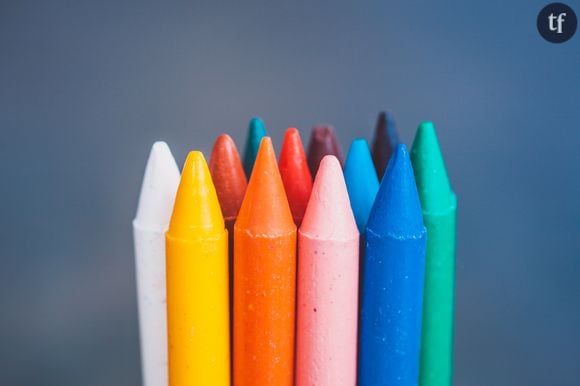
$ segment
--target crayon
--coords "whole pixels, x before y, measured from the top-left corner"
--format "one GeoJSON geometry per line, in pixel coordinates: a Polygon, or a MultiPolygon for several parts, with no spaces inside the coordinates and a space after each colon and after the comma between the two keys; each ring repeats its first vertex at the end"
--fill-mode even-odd
{"type": "Polygon", "coordinates": [[[345,163],[344,170],[344,175],[351,205],[359,232],[364,234],[369,215],[379,187],[379,183],[368,145],[365,139],[355,139],[350,146],[345,163]]]}
{"type": "Polygon", "coordinates": [[[372,143],[372,157],[379,180],[382,179],[388,163],[395,148],[399,141],[395,123],[393,116],[391,112],[381,112],[377,119],[374,136],[372,143]]]}
{"type": "Polygon", "coordinates": [[[165,233],[167,229],[180,176],[178,167],[167,144],[160,141],[153,145],[147,162],[136,215],[133,226],[138,302],[143,386],[167,386],[167,343],[166,298],[165,233]]]}
{"type": "Polygon", "coordinates": [[[247,138],[244,151],[243,158],[243,167],[247,178],[249,179],[256,159],[257,154],[260,144],[262,138],[267,135],[264,123],[259,117],[253,117],[249,123],[247,138]]]}
{"type": "Polygon", "coordinates": [[[228,238],[217,196],[208,168],[202,153],[198,151],[193,151],[188,154],[183,170],[168,231],[166,235],[167,261],[167,298],[169,362],[169,386],[209,385],[226,386],[230,384],[229,298],[228,281],[228,238]]]}
{"type": "Polygon", "coordinates": [[[292,214],[296,225],[300,226],[310,195],[312,188],[312,177],[307,162],[299,132],[296,128],[290,128],[286,130],[279,159],[279,168],[292,214]]]}
{"type": "MultiPolygon", "coordinates": [[[[233,298],[233,229],[247,186],[247,181],[236,146],[232,138],[226,134],[222,134],[216,139],[211,153],[209,167],[219,201],[228,235],[229,288],[230,304],[233,298]]],[[[230,313],[230,336],[232,333],[233,313],[230,313]]]]}
{"type": "Polygon", "coordinates": [[[342,166],[344,162],[343,153],[333,127],[330,125],[315,125],[312,130],[309,142],[307,154],[308,163],[312,176],[315,177],[320,162],[325,155],[335,155],[342,166]]]}
{"type": "Polygon", "coordinates": [[[296,272],[296,227],[294,223],[278,168],[272,143],[270,137],[265,137],[261,143],[254,168],[234,229],[234,384],[238,386],[261,385],[291,386],[293,382],[296,272]]]}
{"type": "Polygon", "coordinates": [[[247,181],[235,143],[230,136],[226,134],[221,134],[216,140],[213,147],[210,158],[209,168],[215,187],[229,237],[229,247],[230,261],[233,255],[233,227],[239,211],[247,185],[247,181]]]}
{"type": "Polygon", "coordinates": [[[324,157],[320,164],[306,212],[298,236],[297,348],[296,357],[296,386],[354,386],[356,382],[357,331],[358,305],[359,235],[350,205],[340,164],[336,157],[330,155],[324,157]]]}
{"type": "Polygon", "coordinates": [[[366,235],[366,246],[363,271],[359,364],[359,386],[394,385],[417,385],[419,374],[419,360],[425,255],[426,233],[422,218],[421,208],[410,160],[405,145],[398,145],[390,161],[381,184],[367,224],[366,235]]]}
{"type": "Polygon", "coordinates": [[[423,217],[427,230],[427,242],[422,341],[421,353],[420,384],[424,386],[443,386],[452,384],[453,347],[453,321],[455,249],[456,196],[452,191],[434,127],[431,122],[424,122],[418,128],[411,151],[411,156],[422,206],[423,217]]]}

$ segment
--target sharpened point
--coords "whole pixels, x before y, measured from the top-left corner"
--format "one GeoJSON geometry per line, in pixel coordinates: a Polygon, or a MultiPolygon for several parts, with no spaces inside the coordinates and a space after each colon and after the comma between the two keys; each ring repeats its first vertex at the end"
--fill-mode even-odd
{"type": "Polygon", "coordinates": [[[225,220],[233,220],[237,217],[247,186],[247,181],[236,146],[232,138],[226,134],[222,134],[217,138],[213,147],[210,159],[209,167],[219,200],[223,215],[225,220]]]}
{"type": "Polygon", "coordinates": [[[344,170],[344,174],[349,195],[351,205],[360,234],[364,233],[370,212],[374,202],[379,186],[379,181],[373,163],[368,145],[365,139],[355,139],[351,144],[346,160],[344,170]]]}
{"type": "Polygon", "coordinates": [[[399,144],[396,148],[386,170],[369,217],[367,225],[367,231],[379,236],[386,236],[400,238],[418,237],[427,231],[423,224],[421,206],[410,159],[405,145],[399,144]]]}
{"type": "Polygon", "coordinates": [[[179,169],[167,143],[160,141],[153,143],[145,170],[138,206],[135,222],[140,227],[153,230],[165,231],[169,223],[172,207],[180,177],[179,169]]]}
{"type": "Polygon", "coordinates": [[[290,233],[296,230],[278,167],[271,138],[264,137],[260,145],[252,175],[249,181],[246,193],[234,227],[251,232],[255,235],[259,234],[278,235],[290,233]]]}
{"type": "Polygon", "coordinates": [[[344,163],[344,158],[343,153],[333,127],[330,125],[316,125],[312,130],[308,147],[308,163],[313,177],[315,177],[321,160],[326,155],[333,155],[337,157],[341,165],[344,163]]]}
{"type": "Polygon", "coordinates": [[[395,123],[393,116],[391,112],[381,112],[377,119],[374,136],[372,143],[372,156],[379,181],[383,176],[386,168],[394,150],[399,141],[395,123]]]}
{"type": "Polygon", "coordinates": [[[358,232],[354,216],[351,209],[348,195],[340,163],[336,157],[331,155],[326,155],[322,160],[316,177],[313,186],[312,192],[300,230],[301,233],[312,238],[318,238],[326,240],[338,240],[342,241],[358,237],[358,232]]]}
{"type": "Polygon", "coordinates": [[[296,128],[290,128],[286,130],[278,163],[280,172],[294,220],[297,226],[301,224],[312,189],[312,179],[299,132],[296,128]]]}
{"type": "Polygon", "coordinates": [[[261,139],[267,135],[264,123],[259,117],[253,117],[249,123],[247,138],[243,158],[243,165],[246,176],[249,179],[252,172],[253,168],[260,145],[261,139]]]}
{"type": "Polygon", "coordinates": [[[434,126],[432,122],[423,122],[418,127],[411,151],[411,157],[418,189],[422,200],[422,205],[424,213],[435,213],[444,212],[455,207],[455,196],[452,191],[441,151],[434,126]]]}
{"type": "Polygon", "coordinates": [[[188,154],[185,164],[183,168],[181,180],[178,188],[173,211],[168,232],[172,237],[185,239],[198,237],[200,233],[207,231],[224,230],[224,222],[217,195],[209,170],[203,155],[200,151],[193,151],[188,154]]]}

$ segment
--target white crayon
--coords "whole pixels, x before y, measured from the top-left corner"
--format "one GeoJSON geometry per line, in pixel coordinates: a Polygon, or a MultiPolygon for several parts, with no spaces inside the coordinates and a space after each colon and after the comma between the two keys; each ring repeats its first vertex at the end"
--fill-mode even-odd
{"type": "Polygon", "coordinates": [[[153,144],[146,167],[141,190],[137,212],[133,226],[140,333],[143,386],[168,386],[167,363],[167,331],[165,234],[167,230],[180,177],[180,172],[167,144],[161,141],[153,144]]]}

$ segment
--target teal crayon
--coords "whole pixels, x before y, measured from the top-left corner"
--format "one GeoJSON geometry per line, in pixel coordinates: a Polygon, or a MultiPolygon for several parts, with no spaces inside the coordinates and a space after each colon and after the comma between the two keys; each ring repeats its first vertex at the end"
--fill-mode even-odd
{"type": "Polygon", "coordinates": [[[258,117],[254,117],[250,120],[249,124],[247,136],[243,157],[243,165],[244,171],[248,180],[249,180],[256,158],[260,144],[262,138],[268,135],[263,121],[258,117]]]}
{"type": "Polygon", "coordinates": [[[360,138],[354,140],[351,144],[346,159],[344,169],[344,174],[351,206],[360,234],[364,234],[369,215],[379,187],[379,183],[371,155],[369,147],[365,139],[360,138]]]}
{"type": "Polygon", "coordinates": [[[455,257],[456,197],[452,190],[434,126],[431,122],[422,122],[418,128],[412,147],[411,156],[428,237],[426,257],[425,284],[423,312],[423,325],[421,355],[420,386],[448,386],[452,384],[453,362],[453,324],[455,257]]]}

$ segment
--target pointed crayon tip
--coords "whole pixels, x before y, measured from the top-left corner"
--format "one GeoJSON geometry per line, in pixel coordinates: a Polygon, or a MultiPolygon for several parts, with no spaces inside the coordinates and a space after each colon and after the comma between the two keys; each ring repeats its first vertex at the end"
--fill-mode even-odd
{"type": "Polygon", "coordinates": [[[385,173],[367,223],[367,233],[371,232],[376,235],[388,235],[392,237],[401,238],[417,237],[426,232],[423,222],[421,207],[410,158],[405,145],[399,144],[396,148],[385,173]]]}
{"type": "Polygon", "coordinates": [[[159,141],[154,143],[151,149],[145,170],[138,206],[135,223],[142,227],[154,230],[163,231],[167,229],[180,176],[179,169],[168,145],[164,141],[159,141]]]}
{"type": "Polygon", "coordinates": [[[177,191],[173,212],[170,223],[169,232],[173,237],[187,239],[194,237],[201,232],[224,231],[224,222],[217,195],[210,173],[203,154],[199,151],[191,151],[188,155],[182,172],[182,176],[177,191]]]}
{"type": "Polygon", "coordinates": [[[247,186],[247,181],[236,146],[232,138],[226,134],[221,134],[216,140],[213,147],[210,159],[209,168],[216,190],[225,221],[233,220],[237,217],[247,186]]]}
{"type": "Polygon", "coordinates": [[[303,218],[312,188],[312,177],[307,162],[306,157],[299,132],[296,128],[290,128],[286,130],[279,159],[279,168],[291,210],[295,223],[299,226],[303,218]]]}
{"type": "Polygon", "coordinates": [[[296,230],[278,167],[272,142],[270,137],[263,137],[256,159],[253,172],[251,177],[234,227],[258,234],[278,235],[291,233],[296,230]]]}
{"type": "Polygon", "coordinates": [[[244,170],[248,179],[249,179],[253,168],[260,145],[261,139],[267,135],[264,123],[259,117],[253,117],[249,123],[247,138],[244,151],[243,160],[243,164],[244,170]]]}
{"type": "Polygon", "coordinates": [[[382,179],[388,163],[395,148],[399,141],[394,118],[391,112],[381,112],[377,119],[374,136],[372,143],[372,157],[379,180],[382,179]]]}
{"type": "Polygon", "coordinates": [[[368,145],[365,139],[355,139],[351,144],[345,163],[344,171],[344,175],[352,209],[353,211],[360,234],[364,233],[370,212],[376,196],[379,186],[379,181],[373,163],[368,145]]]}
{"type": "Polygon", "coordinates": [[[310,168],[312,176],[315,176],[320,162],[325,155],[333,155],[337,157],[341,165],[344,163],[344,156],[334,129],[331,125],[317,125],[313,127],[310,138],[308,148],[308,164],[310,168]]]}
{"type": "Polygon", "coordinates": [[[327,155],[322,160],[314,182],[312,192],[300,230],[301,233],[313,238],[319,238],[329,240],[350,240],[359,236],[359,234],[353,213],[350,204],[341,166],[337,158],[331,155],[327,155]]]}
{"type": "Polygon", "coordinates": [[[452,191],[434,126],[432,122],[423,122],[418,127],[411,151],[411,157],[418,189],[424,211],[434,213],[445,211],[455,206],[455,196],[452,191]]]}

